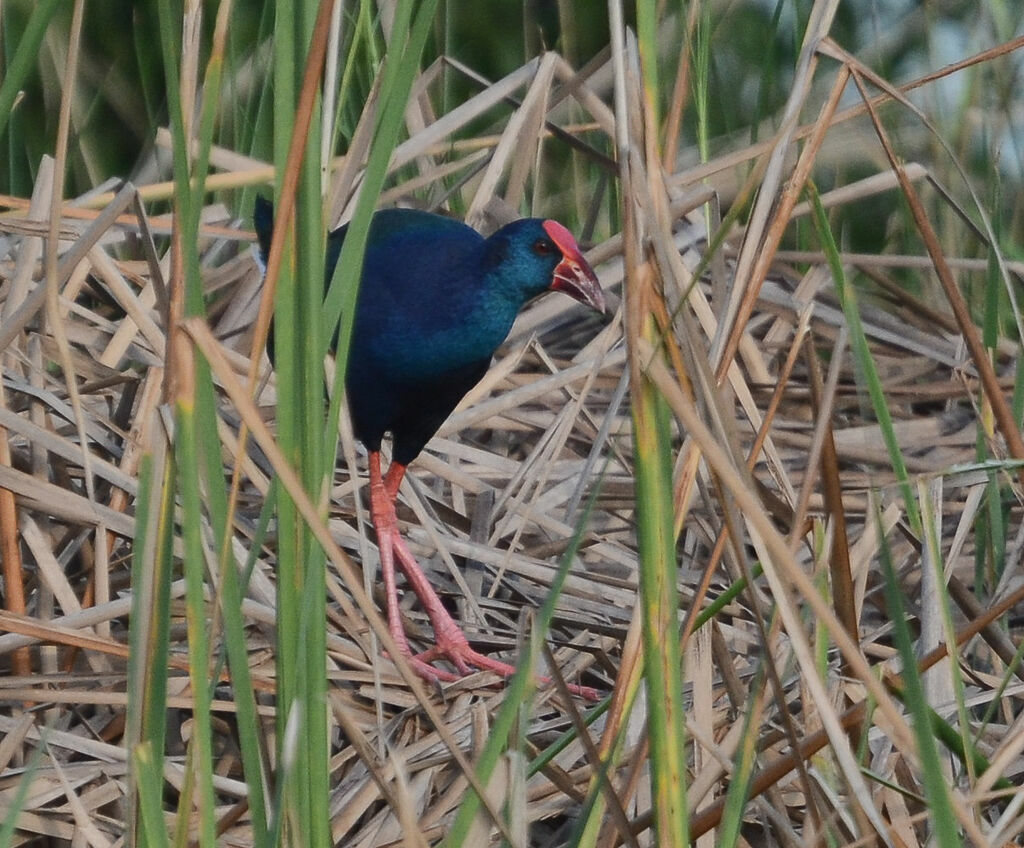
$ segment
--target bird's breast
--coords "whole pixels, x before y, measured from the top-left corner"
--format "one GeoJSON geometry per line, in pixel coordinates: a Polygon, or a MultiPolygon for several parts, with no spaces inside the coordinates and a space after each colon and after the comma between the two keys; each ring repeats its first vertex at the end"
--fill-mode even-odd
{"type": "Polygon", "coordinates": [[[489,359],[507,336],[514,318],[501,315],[485,314],[468,321],[455,321],[448,323],[431,322],[417,326],[415,322],[402,322],[388,327],[366,345],[366,349],[373,352],[375,363],[392,380],[399,383],[420,383],[442,379],[448,374],[460,372],[466,367],[489,359]]]}
{"type": "Polygon", "coordinates": [[[520,305],[495,286],[480,270],[481,262],[474,244],[441,242],[413,248],[405,243],[402,251],[383,251],[378,245],[367,258],[368,273],[364,273],[358,300],[352,351],[396,385],[411,385],[443,379],[446,374],[458,372],[470,365],[488,361],[507,335],[520,305]]]}

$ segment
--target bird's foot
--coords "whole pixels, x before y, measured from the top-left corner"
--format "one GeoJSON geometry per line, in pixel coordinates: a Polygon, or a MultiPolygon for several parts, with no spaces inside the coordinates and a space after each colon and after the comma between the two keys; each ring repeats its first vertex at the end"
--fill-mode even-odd
{"type": "MultiPolygon", "coordinates": [[[[503,678],[510,678],[516,671],[515,667],[479,652],[472,648],[463,632],[451,621],[452,627],[436,632],[436,646],[412,657],[418,666],[425,665],[436,678],[442,680],[455,680],[476,670],[493,672],[503,678]],[[439,659],[446,660],[454,665],[460,674],[454,675],[436,668],[432,663],[439,659]]],[[[600,695],[595,688],[571,684],[567,684],[568,692],[593,702],[600,700],[600,695]]],[[[541,676],[537,681],[544,686],[553,683],[549,678],[541,676]]]]}
{"type": "MultiPolygon", "coordinates": [[[[416,654],[412,653],[404,633],[401,629],[394,635],[401,651],[415,672],[432,683],[453,683],[476,671],[489,671],[504,679],[511,677],[516,671],[515,667],[473,649],[461,629],[451,620],[452,628],[445,628],[436,635],[436,646],[416,654]],[[433,665],[439,660],[447,661],[457,668],[457,673],[433,665]]],[[[568,692],[592,702],[598,702],[602,696],[595,688],[567,683],[568,692]]],[[[542,685],[552,685],[551,679],[541,675],[536,681],[542,685]]]]}
{"type": "Polygon", "coordinates": [[[471,673],[474,669],[493,672],[506,679],[515,673],[515,667],[480,653],[471,647],[463,633],[456,628],[454,633],[437,632],[435,646],[417,655],[417,659],[429,664],[439,659],[447,660],[464,676],[471,673]]]}

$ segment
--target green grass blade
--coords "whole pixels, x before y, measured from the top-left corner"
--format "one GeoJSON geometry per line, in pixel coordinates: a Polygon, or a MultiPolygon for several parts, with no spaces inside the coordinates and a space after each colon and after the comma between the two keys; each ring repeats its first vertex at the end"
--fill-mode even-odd
{"type": "Polygon", "coordinates": [[[365,250],[365,243],[373,211],[387,175],[387,166],[403,126],[406,104],[419,67],[424,46],[432,28],[438,0],[425,0],[412,20],[412,2],[400,2],[396,8],[391,42],[382,75],[378,121],[371,151],[363,177],[360,193],[323,307],[325,333],[322,353],[326,352],[327,339],[333,337],[333,328],[338,327],[338,343],[336,353],[336,373],[329,425],[333,427],[341,401],[341,388],[347,362],[348,343],[351,337],[354,309],[365,250]]]}
{"type": "Polygon", "coordinates": [[[131,760],[140,798],[141,822],[140,844],[149,845],[155,848],[169,848],[168,834],[162,806],[163,774],[161,765],[163,758],[158,749],[150,739],[138,745],[133,751],[131,760]]]}
{"type": "MultiPolygon", "coordinates": [[[[182,539],[190,677],[195,701],[184,796],[194,793],[199,813],[198,840],[202,846],[216,843],[216,799],[213,789],[213,752],[211,711],[212,688],[211,673],[210,614],[206,600],[206,566],[211,560],[203,532],[208,526],[222,549],[226,525],[223,477],[216,426],[216,401],[208,369],[185,352],[175,322],[183,315],[196,315],[204,312],[203,288],[198,253],[200,218],[208,153],[212,140],[226,19],[219,20],[210,61],[210,78],[203,99],[195,164],[188,156],[193,137],[188,132],[191,108],[178,84],[168,84],[169,112],[173,143],[175,232],[174,241],[178,261],[172,281],[169,366],[175,393],[175,464],[182,507],[182,539]]],[[[184,54],[184,49],[195,50],[195,43],[183,44],[180,29],[183,18],[170,0],[158,3],[161,50],[166,81],[182,80],[185,66],[195,59],[184,54]]],[[[190,823],[180,821],[179,834],[187,832],[190,823]]]]}
{"type": "MultiPolygon", "coordinates": [[[[656,838],[661,845],[682,847],[688,844],[688,812],[685,787],[686,751],[682,697],[682,662],[679,635],[677,568],[675,550],[672,438],[670,413],[664,398],[640,367],[633,352],[631,370],[634,469],[639,568],[639,600],[642,610],[642,638],[656,838]]],[[[638,48],[642,70],[646,128],[651,132],[660,131],[659,32],[658,4],[653,0],[643,0],[636,5],[638,48]]],[[[651,315],[638,313],[639,319],[635,329],[656,347],[660,335],[651,315]]],[[[635,287],[629,297],[639,302],[626,307],[631,310],[645,309],[635,287]]],[[[649,276],[638,275],[638,286],[653,286],[649,276]]],[[[630,338],[631,347],[640,339],[630,338]]]]}
{"type": "MultiPolygon", "coordinates": [[[[278,588],[277,611],[278,668],[277,762],[286,765],[291,776],[277,775],[282,798],[271,823],[287,844],[330,844],[327,713],[323,706],[326,700],[326,557],[289,497],[278,491],[278,588]]],[[[327,439],[323,414],[323,355],[327,343],[321,323],[308,317],[322,314],[324,245],[320,151],[320,103],[315,101],[299,169],[293,230],[289,233],[276,296],[275,360],[278,382],[278,441],[314,501],[323,504],[333,471],[333,433],[327,439]]],[[[308,64],[314,39],[324,34],[313,31],[320,4],[311,0],[293,3],[283,0],[275,6],[274,53],[274,151],[279,177],[283,174],[292,141],[302,82],[297,71],[308,64]]]]}
{"type": "Polygon", "coordinates": [[[645,379],[634,389],[633,412],[637,527],[640,569],[640,601],[643,612],[643,638],[653,790],[657,833],[660,845],[687,845],[687,807],[685,797],[685,740],[682,705],[682,674],[679,633],[674,527],[674,513],[670,422],[667,405],[652,383],[645,379]]]}
{"type": "Polygon", "coordinates": [[[200,845],[213,846],[216,841],[215,801],[212,770],[213,760],[210,684],[210,647],[208,625],[209,615],[205,595],[205,580],[207,553],[202,536],[204,518],[197,471],[200,467],[194,411],[187,398],[180,398],[177,405],[177,428],[178,483],[182,504],[182,534],[184,565],[187,633],[189,649],[189,671],[194,702],[193,713],[193,730],[189,745],[198,795],[200,845]]]}
{"type": "Polygon", "coordinates": [[[914,533],[921,535],[921,518],[907,469],[894,431],[892,415],[887,404],[879,375],[872,358],[867,338],[860,317],[855,288],[848,283],[836,243],[823,205],[814,184],[808,181],[807,190],[813,209],[815,225],[830,267],[836,291],[850,331],[850,342],[857,368],[858,377],[866,388],[903,497],[908,519],[914,533]]]}
{"type": "MultiPolygon", "coordinates": [[[[740,841],[745,808],[757,759],[757,746],[761,699],[753,697],[743,719],[744,727],[736,755],[717,841],[718,848],[734,848],[740,841]]],[[[762,665],[756,674],[752,691],[759,691],[764,684],[764,669],[762,665]]]]}
{"type": "Polygon", "coordinates": [[[710,145],[711,135],[709,98],[710,94],[711,52],[712,20],[711,15],[712,4],[705,0],[698,15],[694,34],[692,54],[694,58],[693,65],[693,102],[696,113],[696,135],[698,151],[702,162],[707,161],[711,154],[710,145]]]}
{"type": "MultiPolygon", "coordinates": [[[[220,613],[224,623],[223,636],[229,663],[236,714],[236,721],[253,827],[253,843],[256,848],[269,848],[270,844],[267,826],[269,812],[264,789],[270,782],[263,769],[266,756],[262,723],[258,714],[249,669],[249,651],[245,621],[242,612],[243,593],[237,567],[229,545],[228,554],[221,563],[220,580],[220,613]]],[[[254,549],[258,550],[259,541],[254,541],[254,549]]]]}
{"type": "MultiPolygon", "coordinates": [[[[895,642],[903,661],[904,701],[913,718],[913,728],[918,745],[918,754],[921,760],[921,775],[928,804],[932,835],[941,848],[959,848],[962,844],[959,834],[959,828],[943,773],[941,762],[931,731],[931,721],[917,664],[913,640],[908,626],[898,577],[886,539],[881,537],[879,555],[883,571],[885,597],[893,627],[895,642]]],[[[876,514],[876,522],[881,526],[881,516],[876,514]]]]}
{"type": "MultiPolygon", "coordinates": [[[[558,754],[565,750],[578,736],[576,728],[570,728],[563,733],[529,763],[527,776],[531,777],[539,773],[554,761],[558,754]]],[[[589,727],[598,719],[607,712],[611,702],[611,696],[607,696],[594,706],[586,711],[583,717],[583,724],[589,727]]]]}
{"type": "Polygon", "coordinates": [[[615,790],[610,785],[610,777],[620,765],[630,725],[628,719],[636,703],[644,681],[642,675],[631,675],[630,683],[623,697],[623,707],[616,735],[605,758],[599,765],[597,772],[592,778],[586,798],[579,814],[579,819],[576,830],[570,843],[575,848],[592,848],[596,845],[605,821],[608,804],[606,792],[615,790]]]}
{"type": "MultiPolygon", "coordinates": [[[[296,670],[294,700],[285,703],[300,710],[300,731],[295,769],[297,793],[292,796],[289,811],[301,813],[293,839],[309,845],[330,844],[328,735],[326,703],[326,556],[303,521],[297,528],[297,548],[302,556],[292,572],[301,576],[301,584],[288,587],[289,602],[297,605],[294,618],[297,628],[292,643],[296,670]]],[[[323,410],[324,387],[322,329],[316,320],[304,320],[302,337],[297,340],[296,352],[301,377],[290,396],[298,401],[300,413],[296,429],[299,467],[308,492],[326,508],[325,495],[333,475],[334,441],[325,439],[322,414],[302,415],[301,410],[323,410]]],[[[296,204],[295,257],[295,291],[298,314],[314,317],[322,307],[324,240],[322,182],[319,157],[322,125],[319,101],[315,107],[306,141],[307,149],[301,167],[296,204]]],[[[297,31],[296,66],[301,69],[306,63],[319,3],[309,0],[302,4],[297,31]]]]}
{"type": "MultiPolygon", "coordinates": [[[[162,774],[166,731],[167,689],[170,618],[170,589],[173,565],[174,514],[174,465],[161,450],[155,470],[153,455],[143,456],[140,466],[140,494],[136,508],[136,537],[132,558],[132,608],[129,641],[127,724],[126,740],[130,752],[143,743],[150,745],[150,758],[158,774],[162,774]]],[[[129,830],[137,835],[140,845],[147,845],[145,837],[138,829],[142,818],[153,815],[153,811],[145,809],[146,804],[156,803],[162,816],[162,794],[138,794],[130,814],[132,821],[129,830]]]]}
{"type": "Polygon", "coordinates": [[[3,79],[0,83],[0,137],[2,137],[12,114],[15,102],[39,58],[39,50],[48,27],[57,10],[63,6],[61,0],[39,0],[34,7],[25,28],[21,32],[14,54],[4,68],[3,79]]]}
{"type": "Polygon", "coordinates": [[[643,82],[645,93],[648,99],[647,107],[650,111],[649,126],[660,127],[660,109],[659,96],[660,92],[658,63],[659,55],[659,31],[661,24],[658,13],[658,3],[653,0],[639,0],[636,4],[636,36],[644,77],[643,82]]]}

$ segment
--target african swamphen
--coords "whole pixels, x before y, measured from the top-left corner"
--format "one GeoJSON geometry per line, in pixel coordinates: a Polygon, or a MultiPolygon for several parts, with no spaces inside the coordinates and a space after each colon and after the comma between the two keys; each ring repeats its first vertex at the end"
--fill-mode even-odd
{"type": "MultiPolygon", "coordinates": [[[[508,677],[515,669],[474,650],[442,603],[400,535],[394,503],[406,469],[467,392],[485,374],[495,350],[504,341],[519,310],[533,298],[548,290],[561,291],[603,313],[604,299],[596,276],[567,229],[553,220],[525,219],[509,224],[486,239],[469,226],[439,215],[408,209],[392,209],[376,212],[369,233],[346,373],[347,400],[356,435],[369,451],[371,514],[378,538],[390,632],[419,673],[429,679],[453,680],[457,677],[430,664],[445,657],[462,675],[477,667],[508,677]],[[401,623],[395,576],[395,560],[426,610],[436,635],[436,647],[413,656],[401,623]],[[392,460],[386,474],[382,474],[380,452],[384,434],[392,435],[392,460]]],[[[264,257],[269,249],[273,211],[270,202],[257,197],[254,221],[264,257]]],[[[326,276],[330,281],[346,231],[344,225],[329,235],[326,276]]]]}

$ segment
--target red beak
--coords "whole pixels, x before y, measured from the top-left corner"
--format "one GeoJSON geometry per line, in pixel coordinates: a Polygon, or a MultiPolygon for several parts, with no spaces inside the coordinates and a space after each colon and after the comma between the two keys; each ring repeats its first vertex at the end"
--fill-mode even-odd
{"type": "Polygon", "coordinates": [[[552,220],[545,220],[542,227],[562,253],[563,259],[555,268],[550,290],[564,292],[571,297],[603,314],[605,310],[605,303],[600,285],[595,272],[583,256],[574,238],[564,226],[552,220]]]}

